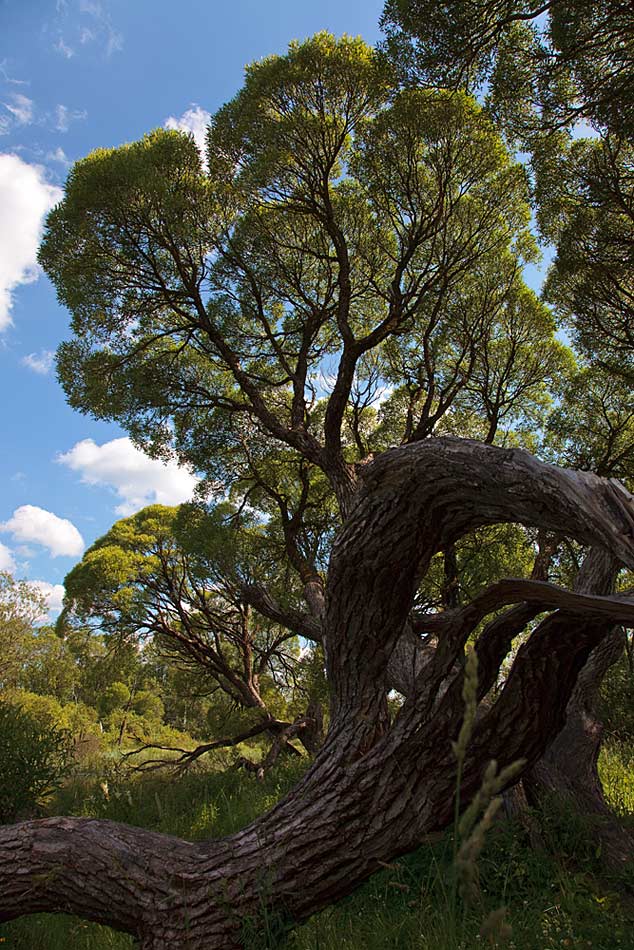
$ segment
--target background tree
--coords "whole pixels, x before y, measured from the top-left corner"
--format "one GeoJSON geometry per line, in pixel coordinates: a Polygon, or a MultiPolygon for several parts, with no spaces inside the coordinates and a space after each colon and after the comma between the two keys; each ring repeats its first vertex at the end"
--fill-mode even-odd
{"type": "Polygon", "coordinates": [[[542,236],[558,248],[545,296],[554,303],[583,352],[615,373],[631,374],[631,305],[632,283],[631,237],[634,59],[634,15],[629,4],[613,0],[599,3],[561,2],[533,3],[480,0],[439,5],[421,0],[387,0],[382,21],[386,32],[385,51],[400,67],[408,84],[470,90],[484,97],[488,111],[511,143],[528,153],[533,178],[536,213],[542,236]],[[594,138],[574,141],[589,132],[594,138]]]}
{"type": "Polygon", "coordinates": [[[600,141],[580,141],[570,148],[558,183],[550,183],[547,189],[548,200],[558,205],[558,214],[553,216],[553,237],[557,242],[557,253],[545,287],[545,295],[554,305],[587,358],[608,370],[611,376],[621,376],[630,387],[634,378],[634,338],[632,334],[634,271],[632,244],[634,233],[634,144],[610,137],[600,141]]]}
{"type": "MultiPolygon", "coordinates": [[[[299,595],[291,589],[288,568],[274,560],[279,543],[267,538],[266,526],[225,503],[207,511],[192,505],[177,509],[154,505],[119,523],[93,545],[67,577],[65,609],[60,621],[63,627],[71,623],[98,629],[110,644],[139,644],[151,637],[157,652],[182,669],[196,673],[200,688],[209,695],[219,691],[227,700],[217,702],[216,727],[227,719],[228,732],[218,731],[212,741],[183,755],[182,762],[192,761],[205,752],[264,733],[282,739],[281,748],[295,752],[287,740],[298,735],[314,752],[313,733],[305,716],[289,721],[284,718],[292,706],[291,693],[302,687],[297,678],[298,644],[294,629],[274,623],[252,610],[250,603],[259,578],[265,580],[268,602],[285,606],[289,626],[295,615],[301,629],[302,615],[295,605],[299,595]],[[242,712],[230,717],[231,709],[242,712]]],[[[129,704],[138,714],[147,716],[150,703],[154,717],[159,713],[153,694],[145,689],[132,695],[124,683],[113,683],[102,695],[101,706],[123,707],[129,704]]]]}
{"type": "Polygon", "coordinates": [[[16,581],[10,573],[0,571],[0,693],[9,688],[18,685],[20,672],[32,638],[34,625],[41,620],[45,610],[43,598],[37,590],[25,582],[16,581]]]}

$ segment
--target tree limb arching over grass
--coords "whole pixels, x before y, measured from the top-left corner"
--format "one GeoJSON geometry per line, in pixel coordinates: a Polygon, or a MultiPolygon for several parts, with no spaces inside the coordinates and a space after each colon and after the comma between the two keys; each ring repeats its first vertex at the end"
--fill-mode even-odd
{"type": "MultiPolygon", "coordinates": [[[[386,660],[407,618],[418,577],[440,545],[479,524],[510,518],[573,534],[593,547],[588,573],[603,576],[614,559],[634,565],[634,499],[616,483],[542,464],[521,451],[510,451],[457,439],[436,439],[389,452],[367,467],[356,505],[335,544],[326,590],[327,606],[325,625],[328,669],[332,692],[332,719],[327,741],[303,780],[273,811],[231,838],[194,845],[108,822],[60,818],[9,826],[0,832],[1,874],[0,920],[39,910],[67,911],[134,933],[145,948],[173,945],[240,946],[241,920],[259,915],[263,899],[291,921],[300,920],[352,889],[387,860],[416,846],[422,835],[451,822],[455,775],[450,744],[460,720],[462,671],[456,672],[440,700],[427,688],[408,697],[393,724],[386,728],[382,705],[386,660]]],[[[587,598],[580,598],[578,611],[570,594],[570,605],[543,621],[519,652],[500,698],[478,721],[463,770],[464,801],[477,789],[486,759],[495,757],[502,767],[521,755],[534,762],[559,728],[580,667],[606,630],[584,614],[587,598]],[[550,704],[539,701],[548,690],[550,704]]],[[[438,653],[437,674],[443,679],[462,648],[462,639],[438,653]]],[[[614,606],[623,618],[626,603],[621,599],[614,606]]]]}

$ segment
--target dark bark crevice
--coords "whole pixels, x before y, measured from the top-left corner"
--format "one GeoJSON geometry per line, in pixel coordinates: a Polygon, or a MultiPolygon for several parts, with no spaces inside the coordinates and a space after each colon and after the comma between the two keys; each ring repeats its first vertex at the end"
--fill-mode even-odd
{"type": "Polygon", "coordinates": [[[597,714],[598,695],[602,680],[609,669],[622,655],[625,642],[623,629],[605,624],[603,638],[593,650],[580,673],[566,710],[565,724],[545,753],[522,778],[528,802],[539,808],[551,795],[587,823],[589,832],[595,840],[598,860],[608,874],[617,874],[622,886],[627,882],[622,873],[634,862],[634,836],[618,818],[608,803],[598,770],[598,763],[604,731],[597,714]]]}

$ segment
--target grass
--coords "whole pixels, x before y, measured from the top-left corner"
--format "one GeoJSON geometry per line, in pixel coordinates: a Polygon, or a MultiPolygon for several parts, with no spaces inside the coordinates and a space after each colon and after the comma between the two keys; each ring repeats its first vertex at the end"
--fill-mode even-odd
{"type": "Polygon", "coordinates": [[[634,821],[634,749],[615,742],[607,742],[602,749],[599,762],[599,771],[607,799],[617,814],[626,820],[634,821]]]}
{"type": "MultiPolygon", "coordinates": [[[[276,922],[272,919],[268,934],[253,934],[247,945],[249,950],[277,946],[284,950],[467,950],[505,945],[510,950],[634,950],[634,931],[616,895],[597,875],[596,855],[589,830],[553,805],[542,824],[548,847],[544,850],[533,848],[525,826],[501,823],[489,833],[479,863],[482,898],[473,907],[456,906],[453,900],[453,838],[450,832],[439,841],[395,862],[360,888],[355,894],[321,913],[275,944],[272,936],[276,922]],[[509,940],[480,934],[485,918],[502,905],[508,907],[509,940]]],[[[194,772],[175,782],[156,774],[124,778],[111,768],[105,789],[96,775],[70,781],[50,808],[59,814],[88,815],[122,821],[195,840],[232,833],[268,809],[295,784],[304,765],[290,761],[268,774],[262,783],[242,771],[194,772]]],[[[0,926],[0,950],[132,950],[133,940],[112,930],[62,915],[37,915],[0,926]]],[[[628,821],[634,817],[634,782],[631,771],[632,753],[612,744],[602,753],[601,772],[611,804],[628,821]]]]}

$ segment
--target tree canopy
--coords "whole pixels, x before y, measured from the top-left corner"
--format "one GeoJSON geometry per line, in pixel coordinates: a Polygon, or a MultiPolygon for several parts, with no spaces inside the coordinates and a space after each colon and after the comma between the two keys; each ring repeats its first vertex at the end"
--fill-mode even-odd
{"type": "Polygon", "coordinates": [[[315,466],[325,474],[345,511],[356,480],[354,465],[391,445],[469,426],[489,441],[519,433],[543,411],[548,391],[570,358],[555,338],[553,318],[522,281],[522,264],[535,257],[525,172],[509,159],[498,133],[472,97],[436,91],[394,90],[390,68],[361,41],[322,35],[248,68],[244,89],[214,117],[209,131],[206,169],[193,142],[180,132],[156,131],[135,144],[95,153],[73,166],[63,202],[51,214],[40,258],[73,316],[74,338],[59,350],[59,374],[72,404],[101,418],[117,419],[152,452],[174,449],[216,487],[281,461],[281,452],[312,481],[315,466]]]}
{"type": "Polygon", "coordinates": [[[583,120],[609,131],[631,137],[634,132],[634,113],[631,100],[634,35],[630,5],[622,0],[551,0],[532,2],[525,0],[469,0],[440,4],[424,0],[387,0],[382,17],[387,49],[409,82],[473,90],[485,88],[494,113],[513,129],[524,134],[542,128],[561,129],[583,120]]]}

